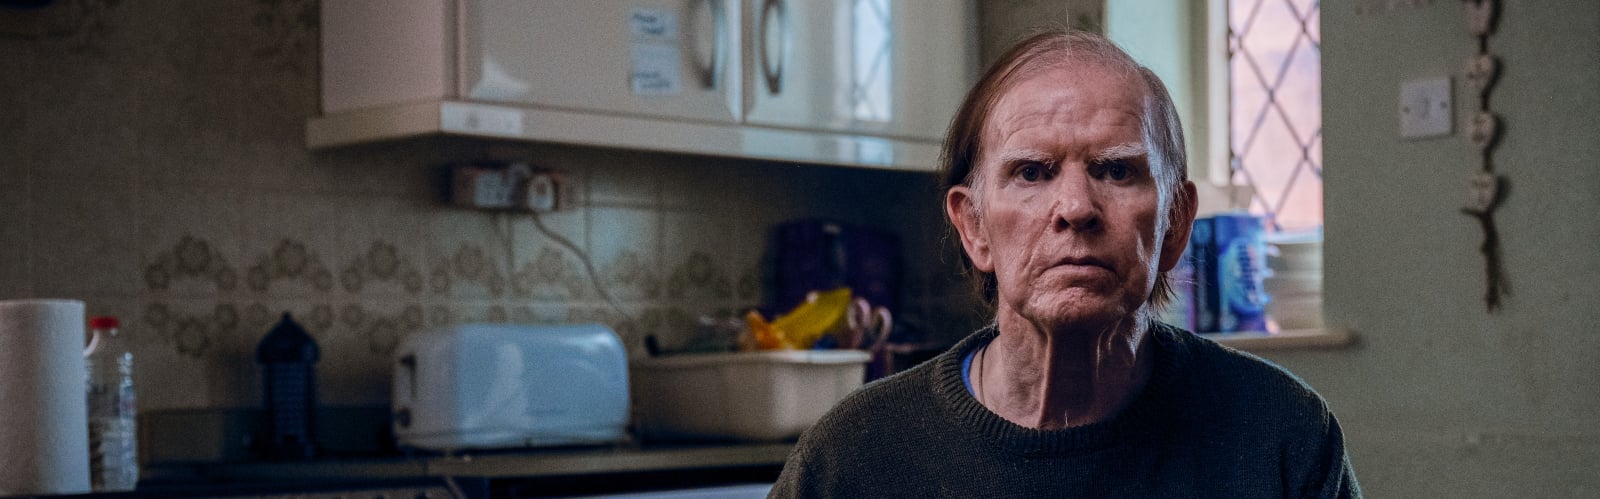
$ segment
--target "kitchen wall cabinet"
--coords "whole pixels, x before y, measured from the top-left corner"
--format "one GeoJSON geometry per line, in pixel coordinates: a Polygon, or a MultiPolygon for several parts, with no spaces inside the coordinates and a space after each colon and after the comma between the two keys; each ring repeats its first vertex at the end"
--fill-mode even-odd
{"type": "Polygon", "coordinates": [[[438,0],[396,3],[379,0],[327,0],[322,3],[323,115],[308,122],[307,141],[314,148],[433,134],[464,135],[884,168],[933,170],[937,159],[937,146],[957,104],[974,77],[976,53],[973,5],[970,0],[611,0],[579,3],[561,0],[438,0]]]}
{"type": "Polygon", "coordinates": [[[970,4],[959,0],[743,0],[744,25],[749,28],[744,53],[747,94],[745,116],[747,123],[781,127],[812,128],[939,141],[972,80],[976,54],[970,4]]]}
{"type": "Polygon", "coordinates": [[[463,25],[460,69],[464,96],[472,100],[731,124],[739,121],[739,67],[730,51],[738,47],[739,24],[736,12],[728,12],[724,0],[649,0],[572,2],[568,0],[481,0],[460,3],[463,25]]]}

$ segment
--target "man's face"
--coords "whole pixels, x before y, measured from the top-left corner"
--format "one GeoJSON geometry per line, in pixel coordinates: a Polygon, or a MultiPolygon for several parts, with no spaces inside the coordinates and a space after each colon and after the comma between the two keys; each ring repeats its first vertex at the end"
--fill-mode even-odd
{"type": "Polygon", "coordinates": [[[1108,324],[1134,315],[1147,300],[1158,271],[1171,269],[1186,243],[1188,223],[1180,222],[1182,233],[1167,237],[1157,180],[1142,134],[1144,86],[1134,75],[1125,75],[1088,62],[1035,71],[1006,91],[995,105],[983,135],[978,167],[981,171],[979,185],[952,188],[947,197],[947,210],[958,229],[967,252],[979,270],[993,273],[998,283],[998,307],[1046,327],[1074,324],[1108,324]]]}

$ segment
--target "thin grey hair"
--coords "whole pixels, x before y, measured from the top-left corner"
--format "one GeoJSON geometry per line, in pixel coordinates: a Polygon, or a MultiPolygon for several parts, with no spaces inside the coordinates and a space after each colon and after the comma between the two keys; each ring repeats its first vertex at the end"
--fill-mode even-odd
{"type": "MultiPolygon", "coordinates": [[[[1024,39],[1001,56],[986,71],[959,107],[943,143],[940,168],[941,196],[954,186],[971,187],[973,215],[981,221],[984,202],[981,188],[988,180],[982,165],[982,135],[1000,98],[1027,77],[1042,70],[1074,64],[1096,64],[1122,73],[1131,80],[1143,83],[1143,140],[1159,192],[1158,210],[1166,215],[1159,218],[1157,230],[1161,234],[1169,230],[1180,201],[1177,196],[1186,196],[1187,160],[1181,122],[1168,90],[1155,73],[1137,62],[1113,42],[1098,34],[1068,29],[1041,30],[1024,39]]],[[[994,275],[976,270],[969,258],[962,256],[963,269],[974,281],[975,291],[986,305],[993,306],[998,295],[994,275]]],[[[1158,274],[1149,299],[1152,309],[1163,309],[1175,294],[1169,276],[1164,272],[1158,274]]],[[[953,226],[946,229],[955,237],[953,226]]]]}

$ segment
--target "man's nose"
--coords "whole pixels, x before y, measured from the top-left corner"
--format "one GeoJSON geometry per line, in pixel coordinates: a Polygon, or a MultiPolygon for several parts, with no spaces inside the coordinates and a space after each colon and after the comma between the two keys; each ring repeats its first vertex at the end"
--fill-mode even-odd
{"type": "Polygon", "coordinates": [[[1069,231],[1084,232],[1099,229],[1102,221],[1098,193],[1094,187],[1092,178],[1082,169],[1073,169],[1063,173],[1055,179],[1053,192],[1055,199],[1051,204],[1053,228],[1059,231],[1069,231]]]}

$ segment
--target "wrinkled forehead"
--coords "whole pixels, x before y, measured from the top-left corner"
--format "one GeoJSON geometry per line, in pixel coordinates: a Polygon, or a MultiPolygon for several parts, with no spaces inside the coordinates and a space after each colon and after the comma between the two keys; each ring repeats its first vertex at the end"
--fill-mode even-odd
{"type": "Polygon", "coordinates": [[[996,93],[993,103],[989,108],[981,131],[981,150],[989,150],[999,145],[996,141],[1009,129],[1017,125],[1047,121],[1062,123],[1100,111],[1102,115],[1125,116],[1143,128],[1147,94],[1146,84],[1136,69],[1091,57],[1056,58],[1060,60],[1042,60],[1026,61],[1012,72],[996,93]]]}

